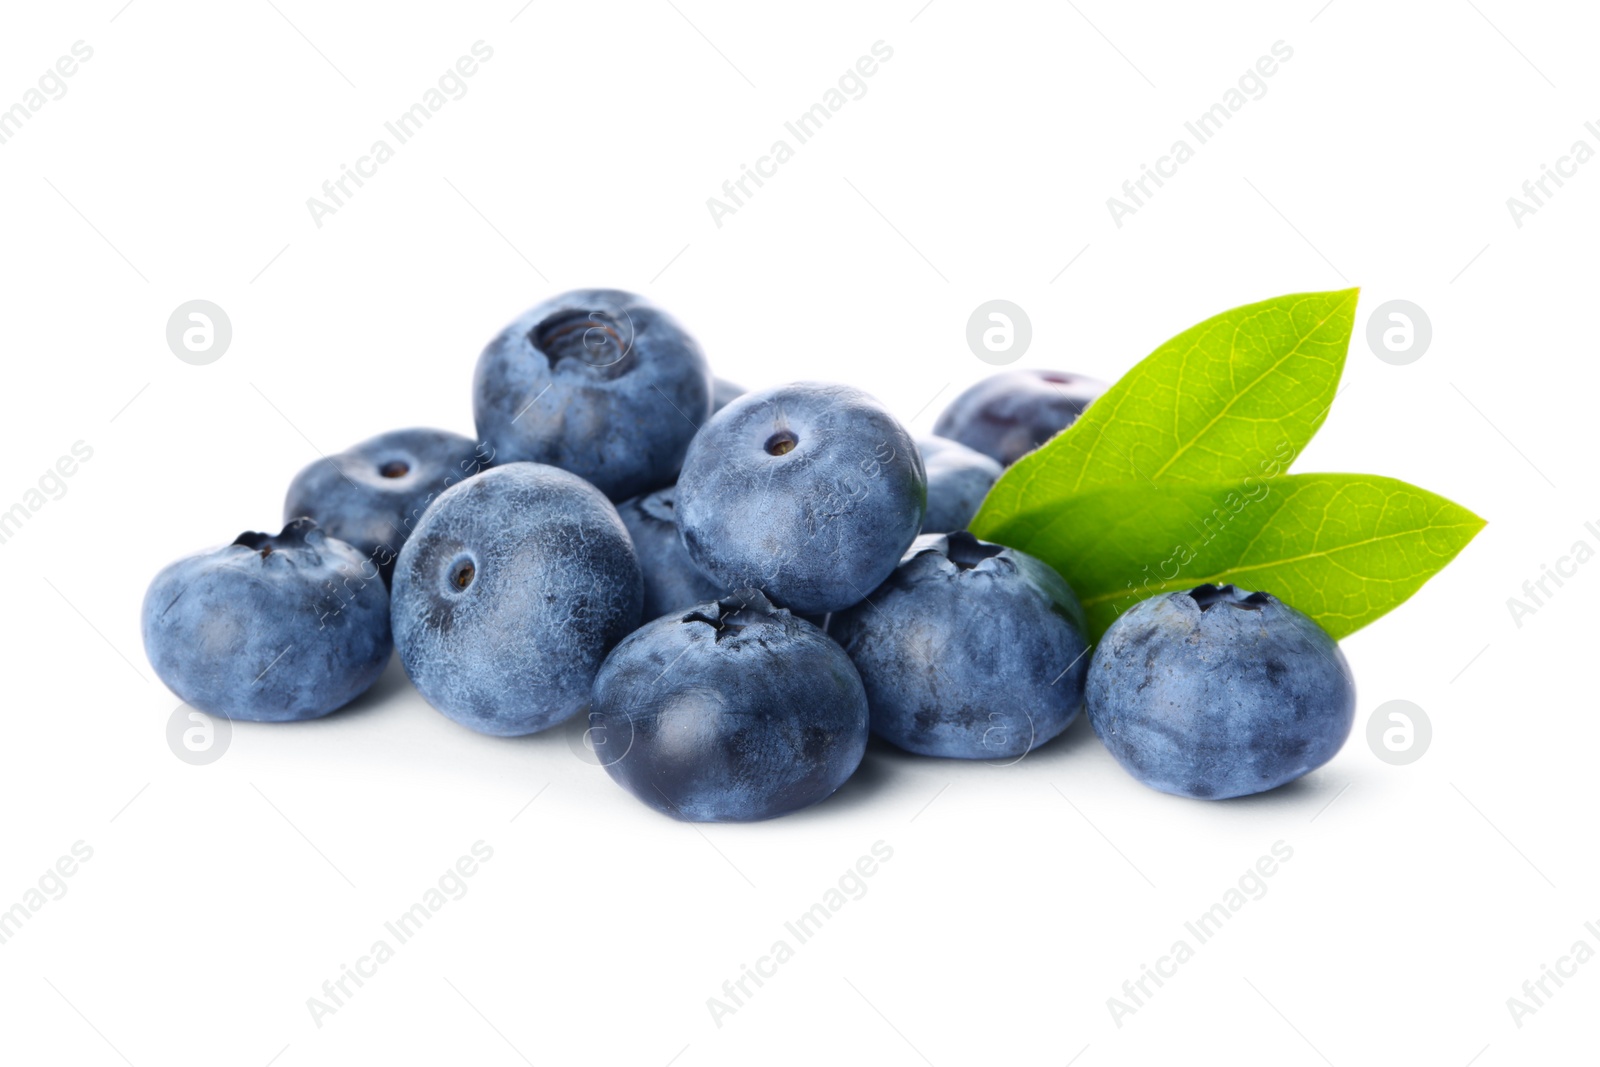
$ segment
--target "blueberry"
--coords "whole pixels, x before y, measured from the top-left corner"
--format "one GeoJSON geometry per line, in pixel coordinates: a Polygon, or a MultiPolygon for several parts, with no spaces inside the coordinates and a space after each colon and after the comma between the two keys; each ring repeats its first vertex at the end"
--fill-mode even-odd
{"type": "Polygon", "coordinates": [[[678,535],[675,510],[676,488],[670,487],[618,504],[618,512],[632,539],[643,576],[644,587],[643,618],[648,620],[716,598],[724,591],[720,585],[702,572],[691,560],[678,535]]]}
{"type": "Polygon", "coordinates": [[[713,384],[713,413],[719,411],[733,401],[747,392],[743,387],[722,378],[715,378],[713,384]]]}
{"type": "Polygon", "coordinates": [[[449,486],[486,468],[488,454],[467,437],[435,429],[415,428],[389,432],[361,442],[342,453],[320,459],[303,468],[290,484],[284,506],[285,521],[304,516],[313,518],[325,532],[352,545],[377,565],[386,583],[390,580],[397,553],[430,501],[449,486]]]}
{"type": "Polygon", "coordinates": [[[985,496],[1002,473],[1002,468],[995,460],[953,440],[935,436],[917,438],[917,444],[924,463],[927,477],[928,506],[922,529],[923,533],[945,533],[964,530],[976,514],[985,496]]]}
{"type": "Polygon", "coordinates": [[[304,720],[325,715],[355,699],[378,679],[390,656],[389,598],[374,565],[352,546],[328,535],[308,518],[291,521],[278,535],[244,532],[232,544],[188,556],[165,567],[151,583],[142,605],[142,632],[146,652],[159,678],[186,703],[201,711],[240,720],[275,722],[304,720]]]}
{"type": "Polygon", "coordinates": [[[934,434],[959,441],[1007,466],[1071,425],[1106,388],[1103,383],[1079,375],[1048,370],[1018,369],[995,374],[976,383],[951,402],[935,423],[934,434]]]}
{"type": "Polygon", "coordinates": [[[690,439],[712,411],[712,378],[698,343],[668,315],[634,294],[616,290],[574,290],[536,305],[508,326],[486,347],[477,364],[474,385],[474,409],[478,435],[494,449],[497,462],[530,461],[557,466],[586,478],[613,500],[623,500],[673,483],[690,439]]]}
{"type": "Polygon", "coordinates": [[[823,800],[848,779],[862,760],[868,737],[867,701],[858,673],[842,650],[814,626],[773,605],[757,591],[747,590],[653,621],[627,638],[609,656],[595,681],[590,730],[610,775],[647,805],[680,819],[695,822],[760,820],[788,814],[823,800]]]}
{"type": "Polygon", "coordinates": [[[450,719],[488,735],[510,736],[534,733],[566,720],[586,704],[594,675],[610,649],[639,624],[642,594],[640,571],[628,534],[615,509],[596,488],[571,473],[536,463],[513,463],[493,468],[448,490],[433,503],[400,553],[393,584],[394,640],[408,675],[426,700],[450,719]]]}
{"type": "Polygon", "coordinates": [[[1311,619],[1264,592],[1247,593],[1232,586],[1201,585],[1191,591],[1170,593],[1142,601],[1119,617],[1102,639],[1093,656],[1086,687],[1088,715],[1094,730],[1119,762],[1140,781],[1160,791],[1189,797],[1221,799],[1263,792],[1296,779],[1328,762],[1339,750],[1352,728],[1355,704],[1354,680],[1336,642],[1311,619]]]}
{"type": "Polygon", "coordinates": [[[803,614],[821,614],[858,602],[887,577],[921,528],[926,505],[926,483],[922,461],[908,433],[875,399],[850,386],[803,382],[743,395],[713,417],[691,444],[678,485],[678,529],[692,560],[726,589],[756,587],[777,603],[803,614]]]}
{"type": "Polygon", "coordinates": [[[1024,553],[957,533],[919,536],[894,574],[865,601],[833,617],[828,630],[854,661],[867,691],[873,733],[904,749],[922,755],[978,759],[1017,757],[1061,734],[1082,707],[1087,648],[1080,605],[1067,583],[1048,565],[1024,553]]]}

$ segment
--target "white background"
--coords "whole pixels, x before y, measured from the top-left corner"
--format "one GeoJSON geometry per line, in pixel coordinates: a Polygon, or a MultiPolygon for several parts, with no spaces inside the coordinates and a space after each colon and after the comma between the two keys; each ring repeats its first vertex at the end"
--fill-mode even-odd
{"type": "Polygon", "coordinates": [[[1597,161],[1516,227],[1505,202],[1600,119],[1594,13],[1581,5],[1353,0],[1229,4],[725,3],[710,0],[348,5],[103,0],[74,5],[9,5],[0,19],[0,106],[10,106],[79,39],[94,56],[0,151],[5,377],[0,509],[11,507],[80,439],[94,455],[0,552],[7,668],[0,908],[16,902],[79,840],[94,854],[0,951],[0,1059],[83,1064],[738,1063],[1567,1063],[1592,1060],[1600,962],[1586,965],[1518,1028],[1505,1003],[1600,920],[1593,824],[1597,562],[1516,626],[1505,603],[1600,520],[1593,490],[1597,161]],[[1031,315],[1035,340],[1021,363],[1114,378],[1171,334],[1218,311],[1271,295],[1363,285],[1342,398],[1296,469],[1368,471],[1413,480],[1489,518],[1487,530],[1412,602],[1343,643],[1361,690],[1356,734],[1338,758],[1294,787],[1218,805],[1156,795],[1122,773],[1081,720],[1066,737],[1006,769],[872,753],[859,775],[827,804],[773,824],[695,827],[657,817],[575,754],[578,727],[510,742],[471,735],[426,707],[397,666],[355,707],[313,724],[237,727],[225,757],[205,768],[179,762],[164,739],[177,700],[154,677],[139,646],[138,605],[149,578],[172,557],[278,523],[283,488],[301,465],[377,432],[415,424],[471,432],[469,375],[481,345],[528,304],[571,286],[608,284],[647,293],[695,331],[719,372],[751,387],[803,377],[857,382],[924,433],[948,399],[989,371],[965,346],[965,319],[985,299],[1015,300],[1031,315]],[[1114,226],[1107,200],[1281,39],[1294,57],[1144,208],[1114,226]],[[480,38],[495,54],[426,128],[318,229],[305,205],[480,38]],[[881,39],[894,57],[720,229],[704,204],[881,39]],[[494,850],[467,888],[319,1027],[306,1006],[479,839],[494,850]],[[1115,1025],[1106,1004],[1280,840],[1294,858],[1138,1012],[1115,1025]],[[720,1028],[706,1006],[879,840],[894,858],[720,1028]],[[1380,363],[1363,340],[1371,309],[1393,297],[1418,302],[1433,320],[1433,347],[1409,367],[1380,363]],[[233,320],[233,346],[209,367],[180,363],[163,337],[171,310],[195,297],[216,301],[233,320]],[[1434,722],[1432,749],[1407,768],[1381,763],[1363,737],[1371,711],[1391,698],[1416,701],[1434,722]]]}

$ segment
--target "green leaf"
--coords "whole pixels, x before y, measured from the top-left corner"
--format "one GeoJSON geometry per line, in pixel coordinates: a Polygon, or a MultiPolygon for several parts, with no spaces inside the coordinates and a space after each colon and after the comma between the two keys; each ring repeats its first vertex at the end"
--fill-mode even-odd
{"type": "Polygon", "coordinates": [[[1306,474],[1215,486],[1153,486],[1135,483],[1093,490],[1029,515],[1033,533],[1005,543],[1047,561],[1066,578],[1080,598],[1096,640],[1124,609],[1144,598],[1209,582],[1269,592],[1315,619],[1337,640],[1400,605],[1461,551],[1483,526],[1485,521],[1451,501],[1398,480],[1368,475],[1306,474]]]}
{"type": "Polygon", "coordinates": [[[1049,509],[1081,492],[1117,484],[1224,484],[1264,474],[1267,464],[1298,455],[1322,423],[1336,393],[1354,323],[1358,289],[1287,295],[1225,312],[1179,334],[1151,353],[1098,399],[1073,426],[1012,466],[993,487],[971,528],[978,536],[1005,542],[1005,536],[1030,536],[1049,509]]]}

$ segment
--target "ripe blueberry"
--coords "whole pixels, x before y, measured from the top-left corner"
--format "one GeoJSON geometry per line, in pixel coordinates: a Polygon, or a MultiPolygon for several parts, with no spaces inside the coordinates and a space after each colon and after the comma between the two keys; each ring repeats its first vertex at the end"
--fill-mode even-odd
{"type": "Polygon", "coordinates": [[[642,595],[640,571],[629,536],[615,509],[596,488],[571,473],[539,464],[513,463],[495,467],[446,491],[430,507],[401,552],[392,584],[394,640],[408,675],[426,700],[447,717],[482,733],[509,736],[533,733],[564,721],[585,706],[596,670],[612,647],[639,623],[642,595]]]}
{"type": "Polygon", "coordinates": [[[627,638],[610,654],[596,679],[590,720],[597,740],[604,738],[605,764],[612,777],[647,805],[679,819],[696,822],[761,820],[794,812],[830,796],[858,767],[869,737],[867,703],[860,679],[846,654],[816,627],[773,605],[757,591],[747,590],[654,620],[627,638]]]}
{"type": "Polygon", "coordinates": [[[670,612],[687,609],[704,601],[714,599],[723,591],[720,585],[700,570],[691,560],[678,535],[676,520],[676,487],[668,488],[618,504],[618,512],[632,539],[644,581],[643,619],[650,620],[670,612]]]}
{"type": "Polygon", "coordinates": [[[935,422],[934,434],[959,441],[1007,466],[1071,425],[1105,389],[1103,383],[1076,374],[1036,369],[1016,369],[995,374],[976,383],[956,398],[935,422]]]}
{"type": "Polygon", "coordinates": [[[386,583],[390,581],[395,560],[405,540],[432,499],[452,485],[488,467],[487,448],[481,449],[468,437],[435,429],[415,428],[389,432],[361,442],[342,453],[317,460],[300,471],[289,486],[284,506],[284,521],[303,516],[313,518],[325,532],[354,546],[377,565],[386,583]]]}
{"type": "Polygon", "coordinates": [[[888,576],[921,528],[926,505],[926,484],[923,463],[909,434],[874,398],[850,386],[804,382],[744,395],[714,416],[692,442],[677,488],[678,529],[692,560],[725,588],[758,588],[777,603],[806,615],[837,610],[859,601],[888,576]]]}
{"type": "Polygon", "coordinates": [[[374,565],[352,546],[328,535],[308,518],[292,520],[278,535],[244,532],[233,543],[180,559],[160,571],[147,590],[142,609],[143,642],[156,673],[184,702],[201,711],[240,720],[279,722],[318,718],[348,703],[376,682],[390,656],[389,597],[374,565]]]}
{"type": "Polygon", "coordinates": [[[977,759],[1016,758],[1059,735],[1077,715],[1083,701],[1087,646],[1079,603],[1067,583],[1047,564],[1023,553],[959,533],[919,537],[892,576],[864,602],[834,616],[828,630],[854,661],[867,691],[873,732],[903,749],[924,755],[977,759]]]}
{"type": "Polygon", "coordinates": [[[936,436],[924,436],[917,440],[927,475],[928,507],[922,530],[923,534],[955,532],[966,529],[981,505],[984,498],[1002,473],[1002,467],[995,460],[956,441],[936,436]]]}
{"type": "Polygon", "coordinates": [[[667,314],[637,295],[617,290],[570,291],[537,305],[509,325],[485,349],[478,362],[474,382],[474,410],[479,437],[495,450],[496,462],[531,461],[561,467],[589,480],[613,500],[623,500],[673,483],[690,439],[712,411],[712,378],[698,343],[667,314]]]}
{"type": "Polygon", "coordinates": [[[1103,637],[1093,656],[1086,685],[1088,717],[1096,733],[1122,765],[1146,786],[1182,796],[1219,799],[1262,792],[1294,780],[1332,760],[1351,731],[1355,705],[1354,680],[1337,643],[1312,620],[1269,594],[1209,584],[1144,600],[1120,616],[1103,637]]]}

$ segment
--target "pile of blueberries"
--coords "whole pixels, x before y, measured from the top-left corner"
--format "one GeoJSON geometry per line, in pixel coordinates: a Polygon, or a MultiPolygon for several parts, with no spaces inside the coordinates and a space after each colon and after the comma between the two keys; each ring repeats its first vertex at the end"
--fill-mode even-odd
{"type": "Polygon", "coordinates": [[[1142,601],[1120,617],[1091,654],[1082,609],[1067,582],[1043,561],[964,531],[1002,469],[1070,425],[1103,388],[1074,374],[1013,370],[990,377],[958,397],[936,422],[936,436],[915,440],[877,400],[848,385],[801,382],[749,393],[713,377],[698,343],[668,314],[629,292],[580,289],[538,304],[501,332],[479,357],[473,390],[477,440],[429,428],[392,431],[309,465],[290,484],[280,534],[254,533],[170,564],[155,577],[142,604],[143,643],[158,675],[190,707],[235,720],[282,722],[321,717],[349,703],[377,680],[395,648],[419,693],[444,716],[487,735],[525,736],[585,714],[594,750],[612,777],[653,809],[690,821],[758,820],[794,812],[832,795],[862,763],[871,733],[913,754],[1011,762],[1061,734],[1083,707],[1108,750],[1141,782],[1176,795],[1225,799],[1275,788],[1329,761],[1351,732],[1354,684],[1338,645],[1314,622],[1268,594],[1207,585],[1142,601]]]}

